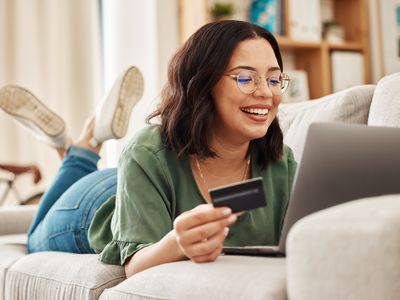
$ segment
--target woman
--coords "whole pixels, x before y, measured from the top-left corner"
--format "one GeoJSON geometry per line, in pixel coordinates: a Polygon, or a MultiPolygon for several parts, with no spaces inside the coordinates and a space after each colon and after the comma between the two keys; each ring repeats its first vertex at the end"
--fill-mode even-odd
{"type": "MultiPolygon", "coordinates": [[[[112,196],[116,190],[108,189],[107,179],[115,175],[114,171],[98,171],[84,177],[69,188],[39,222],[43,225],[49,219],[57,217],[51,215],[53,211],[64,211],[66,217],[72,209],[87,210],[81,229],[90,224],[88,249],[76,251],[77,245],[85,238],[86,230],[79,231],[71,242],[53,232],[36,243],[49,238],[53,241],[50,250],[100,253],[99,257],[102,262],[123,265],[128,277],[149,267],[168,262],[189,259],[195,262],[214,261],[222,251],[223,245],[263,245],[277,243],[288,201],[296,165],[291,150],[283,144],[282,134],[276,117],[282,94],[286,88],[289,80],[282,72],[283,67],[280,52],[275,38],[263,28],[242,21],[222,21],[208,24],[199,29],[174,56],[169,66],[168,82],[163,91],[161,105],[147,120],[159,118],[160,124],[150,125],[138,133],[124,149],[119,162],[116,195],[112,196]],[[263,183],[267,196],[268,206],[239,214],[233,214],[229,208],[213,208],[208,189],[259,176],[263,178],[263,183]],[[95,203],[84,193],[88,176],[94,181],[105,178],[100,190],[109,192],[110,198],[95,203]],[[71,201],[71,205],[62,206],[71,190],[78,191],[85,196],[71,201]]],[[[97,193],[97,185],[89,193],[97,193]]],[[[29,244],[34,245],[32,233],[29,244]]],[[[90,140],[90,129],[85,139],[90,140]]]]}
{"type": "MultiPolygon", "coordinates": [[[[163,93],[161,107],[149,117],[160,117],[161,125],[150,126],[136,136],[123,153],[120,162],[118,188],[112,227],[113,240],[97,248],[101,261],[124,264],[128,276],[154,265],[187,258],[197,262],[212,261],[220,254],[223,245],[242,245],[277,244],[295,169],[295,163],[290,149],[283,147],[281,131],[276,116],[282,93],[287,82],[281,73],[282,63],[277,43],[271,34],[257,26],[237,21],[225,21],[206,25],[197,31],[175,55],[169,67],[168,83],[163,93]],[[236,218],[228,209],[215,209],[210,203],[208,189],[257,176],[263,177],[268,203],[268,207],[250,211],[236,218]]],[[[96,224],[101,222],[95,218],[90,233],[96,232],[96,224]]],[[[109,241],[105,238],[98,240],[109,241]]]]}

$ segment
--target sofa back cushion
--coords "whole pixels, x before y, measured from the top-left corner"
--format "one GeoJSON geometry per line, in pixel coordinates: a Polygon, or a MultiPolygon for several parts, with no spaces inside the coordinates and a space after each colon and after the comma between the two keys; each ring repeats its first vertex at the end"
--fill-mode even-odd
{"type": "Polygon", "coordinates": [[[368,116],[375,85],[363,85],[354,87],[314,100],[297,103],[289,103],[281,104],[278,115],[284,136],[284,143],[291,147],[294,152],[295,159],[299,162],[301,158],[302,153],[309,125],[314,122],[338,122],[354,124],[367,124],[368,116]]]}
{"type": "Polygon", "coordinates": [[[368,125],[377,126],[400,127],[400,73],[394,73],[394,74],[387,76],[383,78],[379,81],[375,90],[371,104],[369,117],[368,120],[368,125]]]}

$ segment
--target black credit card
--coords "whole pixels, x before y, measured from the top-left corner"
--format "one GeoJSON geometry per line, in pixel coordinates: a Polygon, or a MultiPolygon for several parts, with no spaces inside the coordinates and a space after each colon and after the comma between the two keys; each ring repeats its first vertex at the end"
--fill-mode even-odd
{"type": "Polygon", "coordinates": [[[259,177],[249,180],[243,181],[239,183],[228,185],[213,189],[210,189],[209,191],[214,207],[230,207],[233,213],[257,208],[262,207],[267,205],[261,177],[259,177]]]}

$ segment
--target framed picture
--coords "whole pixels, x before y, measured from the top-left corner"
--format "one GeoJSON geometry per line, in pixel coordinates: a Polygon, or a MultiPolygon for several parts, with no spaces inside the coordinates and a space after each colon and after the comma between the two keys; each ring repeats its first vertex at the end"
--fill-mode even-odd
{"type": "Polygon", "coordinates": [[[309,100],[309,91],[307,75],[306,71],[302,70],[288,70],[284,72],[290,77],[290,83],[288,89],[283,96],[283,102],[295,102],[309,100]]]}
{"type": "Polygon", "coordinates": [[[382,62],[385,75],[393,73],[400,71],[400,0],[380,0],[379,3],[381,31],[382,45],[381,54],[382,52],[382,62]]]}

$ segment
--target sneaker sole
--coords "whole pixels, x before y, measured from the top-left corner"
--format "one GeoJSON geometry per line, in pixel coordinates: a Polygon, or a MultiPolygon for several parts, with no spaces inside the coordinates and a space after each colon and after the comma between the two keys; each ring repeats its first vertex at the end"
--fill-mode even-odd
{"type": "Polygon", "coordinates": [[[130,116],[133,108],[136,104],[141,98],[143,94],[144,88],[144,80],[140,71],[136,67],[132,67],[127,70],[123,78],[118,98],[118,102],[117,107],[114,113],[111,124],[111,129],[112,133],[116,138],[120,138],[126,135],[130,119],[130,116]]]}
{"type": "Polygon", "coordinates": [[[9,85],[0,90],[0,107],[6,112],[11,115],[30,121],[47,135],[51,137],[55,137],[61,134],[65,129],[65,124],[62,118],[61,118],[56,114],[51,111],[48,107],[39,100],[29,91],[21,87],[9,85]]]}

